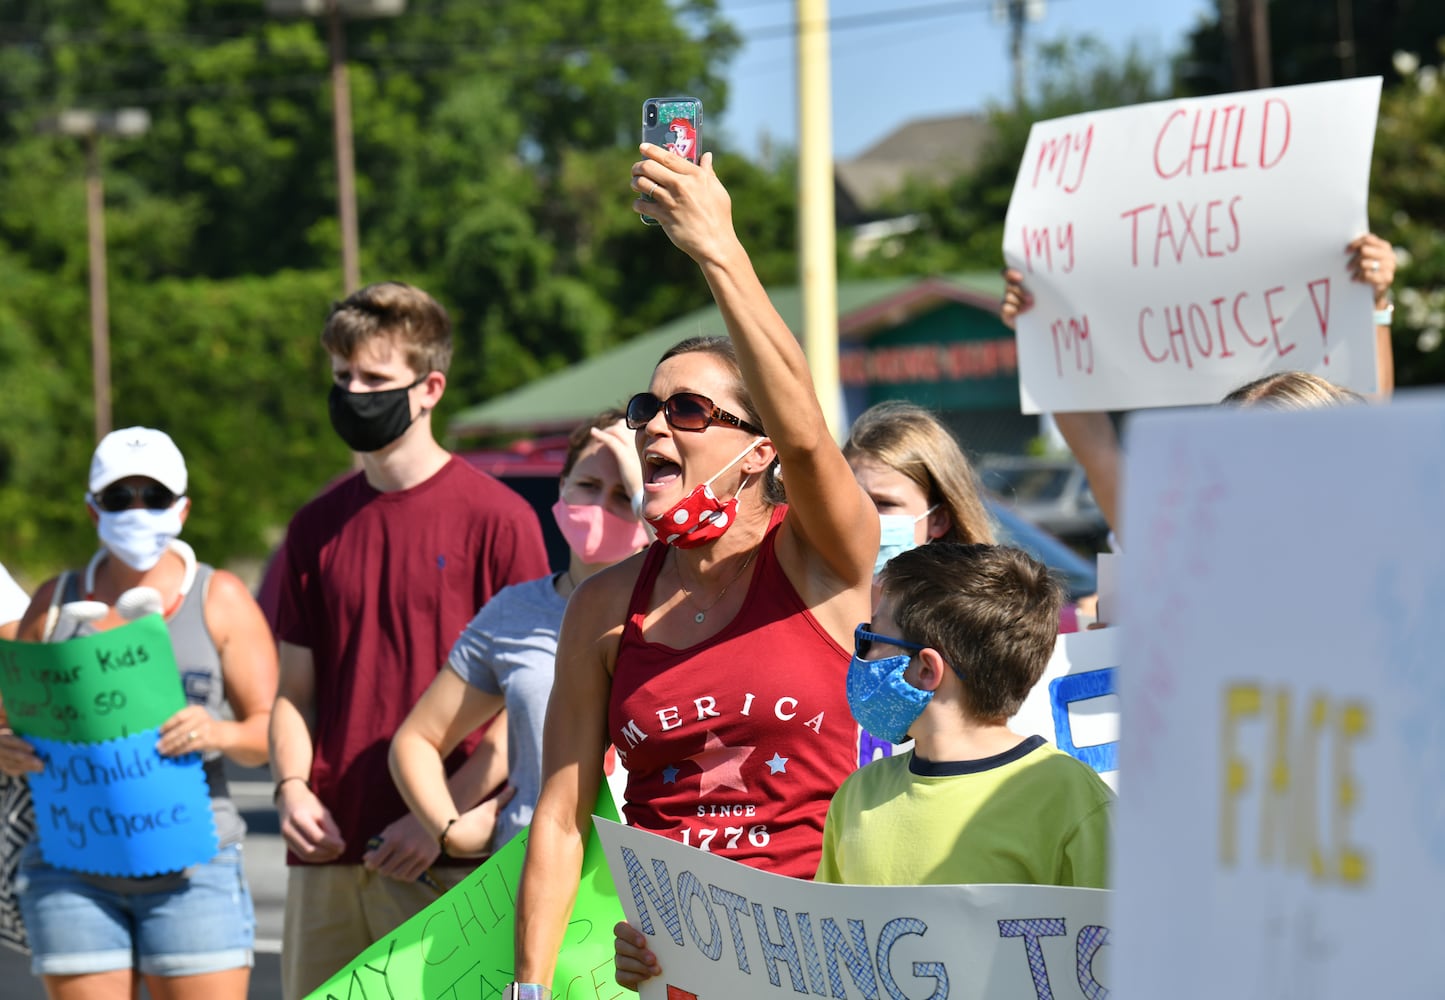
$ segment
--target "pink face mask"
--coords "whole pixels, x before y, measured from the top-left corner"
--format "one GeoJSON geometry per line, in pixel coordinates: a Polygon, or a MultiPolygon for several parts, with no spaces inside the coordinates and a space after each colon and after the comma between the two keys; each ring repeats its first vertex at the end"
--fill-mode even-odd
{"type": "MultiPolygon", "coordinates": [[[[737,494],[725,502],[718,500],[711,488],[712,482],[747,455],[764,437],[758,437],[710,479],[694,488],[689,494],[663,514],[646,519],[661,540],[680,549],[697,547],[718,540],[733,522],[738,505],[737,494]]],[[[739,487],[739,494],[747,479],[739,487]]]]}
{"type": "Polygon", "coordinates": [[[615,563],[647,544],[648,534],[644,525],[633,519],[620,517],[598,505],[570,504],[559,498],[552,508],[554,519],[569,547],[587,564],[615,563]]]}

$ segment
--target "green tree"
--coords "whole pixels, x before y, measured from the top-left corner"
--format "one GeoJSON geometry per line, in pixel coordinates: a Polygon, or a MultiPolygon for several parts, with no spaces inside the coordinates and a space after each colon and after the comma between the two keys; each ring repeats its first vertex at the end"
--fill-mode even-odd
{"type": "MultiPolygon", "coordinates": [[[[1268,14],[1272,84],[1278,86],[1318,82],[1352,76],[1382,75],[1389,86],[1401,80],[1392,62],[1395,52],[1433,48],[1433,41],[1445,34],[1445,6],[1435,0],[1348,0],[1330,3],[1306,0],[1256,0],[1265,4],[1268,14]]],[[[1215,0],[1215,12],[1194,30],[1178,63],[1178,79],[1185,94],[1211,94],[1236,90],[1234,62],[1239,55],[1232,50],[1226,28],[1226,9],[1235,7],[1231,0],[1215,0]]]]}
{"type": "Polygon", "coordinates": [[[1369,213],[1373,224],[1396,245],[1400,260],[1394,289],[1397,301],[1393,338],[1397,382],[1402,386],[1445,383],[1445,224],[1445,145],[1445,94],[1440,81],[1445,44],[1442,39],[1428,64],[1420,66],[1417,56],[1401,60],[1405,81],[1383,94],[1373,160],[1369,213]]]}
{"type": "MultiPolygon", "coordinates": [[[[0,0],[0,289],[0,414],[0,559],[35,577],[86,555],[95,542],[77,496],[92,447],[83,150],[75,140],[37,134],[37,123],[61,108],[141,105],[154,121],[144,140],[104,142],[116,426],[145,422],[170,429],[192,462],[197,514],[186,531],[212,560],[264,550],[275,531],[347,458],[325,423],[325,364],[315,339],[339,284],[328,64],[323,25],[267,19],[258,0],[108,0],[0,0]]],[[[648,328],[707,296],[695,269],[631,212],[627,185],[644,97],[676,89],[698,95],[716,112],[727,100],[721,71],[739,42],[712,0],[643,0],[624,6],[569,0],[478,4],[462,0],[413,0],[403,18],[348,23],[364,276],[412,280],[436,294],[453,312],[459,346],[447,406],[464,406],[648,328]]],[[[792,197],[786,177],[725,159],[741,230],[758,236],[759,267],[777,277],[791,258],[792,197]]]]}

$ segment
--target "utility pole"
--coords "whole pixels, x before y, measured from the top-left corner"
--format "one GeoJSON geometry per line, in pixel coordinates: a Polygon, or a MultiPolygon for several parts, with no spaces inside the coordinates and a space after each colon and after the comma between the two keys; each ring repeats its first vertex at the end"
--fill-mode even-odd
{"type": "Polygon", "coordinates": [[[149,113],[143,109],[132,108],[106,112],[78,109],[67,110],[41,123],[40,131],[82,139],[86,154],[86,200],[94,424],[96,441],[101,439],[113,429],[108,304],[108,289],[101,137],[134,138],[146,134],[150,125],[149,113]]]}
{"type": "Polygon", "coordinates": [[[1339,36],[1337,50],[1340,58],[1342,78],[1353,78],[1356,74],[1356,50],[1353,26],[1352,0],[1337,0],[1337,13],[1339,36]]]}
{"type": "Polygon", "coordinates": [[[828,9],[827,0],[796,0],[798,99],[800,280],[803,306],[803,342],[819,404],[835,439],[841,439],[842,402],[839,384],[835,232],[834,169],[832,142],[828,9]]]}
{"type": "Polygon", "coordinates": [[[1262,89],[1272,86],[1268,13],[1268,0],[1224,0],[1222,7],[1222,19],[1232,66],[1234,87],[1238,90],[1262,89]]]}
{"type": "Polygon", "coordinates": [[[329,55],[333,102],[334,147],[337,166],[338,206],[344,286],[347,295],[361,287],[359,255],[359,231],[355,184],[354,148],[349,78],[345,57],[345,40],[339,0],[328,0],[329,55]]]}
{"type": "Polygon", "coordinates": [[[333,110],[334,156],[336,161],[338,206],[344,291],[349,294],[361,286],[358,212],[356,196],[354,148],[350,91],[345,49],[344,21],[348,18],[376,18],[397,16],[405,12],[406,0],[266,0],[266,11],[274,16],[291,17],[300,16],[314,18],[325,15],[328,23],[328,43],[333,110]]]}
{"type": "Polygon", "coordinates": [[[1027,96],[1027,68],[1026,27],[1028,22],[1042,20],[1046,7],[1045,0],[996,0],[994,7],[995,20],[1007,20],[1010,36],[1009,48],[1012,71],[1012,94],[1015,109],[1022,108],[1027,96]]]}

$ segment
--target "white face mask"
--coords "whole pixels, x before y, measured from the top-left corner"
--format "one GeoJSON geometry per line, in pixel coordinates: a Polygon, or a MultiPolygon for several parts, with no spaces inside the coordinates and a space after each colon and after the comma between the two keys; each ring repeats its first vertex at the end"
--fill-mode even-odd
{"type": "Polygon", "coordinates": [[[916,547],[918,543],[915,539],[915,525],[933,513],[939,507],[936,503],[922,514],[915,517],[908,515],[888,515],[880,514],[880,549],[875,563],[874,572],[875,577],[881,572],[888,561],[900,553],[916,547]]]}
{"type": "Polygon", "coordinates": [[[178,537],[182,528],[182,512],[186,502],[184,497],[165,510],[153,510],[145,508],[133,508],[117,512],[98,511],[98,534],[101,542],[109,552],[126,565],[139,571],[145,571],[155,566],[174,539],[178,537]]]}

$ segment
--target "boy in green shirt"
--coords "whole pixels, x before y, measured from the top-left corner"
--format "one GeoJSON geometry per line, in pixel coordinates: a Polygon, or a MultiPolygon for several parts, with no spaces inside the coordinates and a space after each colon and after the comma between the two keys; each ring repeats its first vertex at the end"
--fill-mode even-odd
{"type": "Polygon", "coordinates": [[[873,624],[858,626],[848,681],[849,708],[869,733],[896,743],[912,735],[912,750],[873,762],[847,778],[830,804],[817,880],[837,883],[887,885],[938,884],[1039,884],[1106,888],[1112,793],[1091,768],[1051,746],[1042,737],[1017,734],[1007,725],[1045,670],[1056,642],[1060,595],[1046,568],[1019,550],[1007,547],[936,542],[901,553],[886,565],[873,624]]]}

